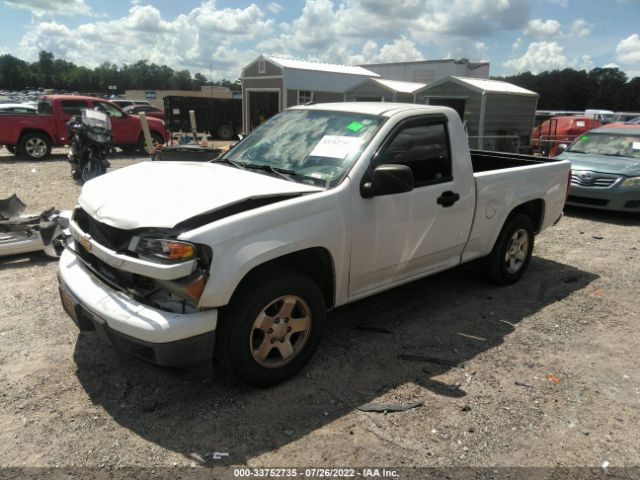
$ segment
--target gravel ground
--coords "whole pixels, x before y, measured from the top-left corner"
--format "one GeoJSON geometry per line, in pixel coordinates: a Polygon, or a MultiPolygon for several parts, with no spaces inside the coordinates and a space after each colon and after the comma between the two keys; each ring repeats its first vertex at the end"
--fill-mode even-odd
{"type": "MultiPolygon", "coordinates": [[[[638,217],[571,209],[558,225],[538,237],[530,269],[519,284],[501,288],[488,284],[473,266],[459,268],[332,311],[322,344],[309,366],[293,380],[269,390],[255,390],[239,385],[215,366],[186,371],[153,367],[113,350],[93,334],[80,334],[61,308],[56,285],[56,263],[40,254],[0,259],[0,467],[162,467],[193,466],[212,452],[228,452],[230,457],[208,461],[206,465],[293,466],[560,466],[636,466],[640,464],[638,429],[640,414],[639,328],[640,234],[638,217]],[[424,405],[401,413],[363,413],[355,407],[368,402],[403,403],[424,400],[424,405]],[[401,354],[436,357],[440,363],[399,359],[401,354]]],[[[61,150],[50,161],[34,162],[16,159],[3,150],[0,154],[0,198],[16,192],[35,212],[49,207],[72,208],[79,193],[61,150]]],[[[123,157],[112,160],[112,170],[142,160],[123,157]]]]}

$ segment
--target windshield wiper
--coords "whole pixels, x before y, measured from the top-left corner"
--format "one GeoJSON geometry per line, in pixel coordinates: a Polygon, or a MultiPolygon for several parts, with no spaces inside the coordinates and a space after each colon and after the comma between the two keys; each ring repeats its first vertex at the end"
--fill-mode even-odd
{"type": "Polygon", "coordinates": [[[212,163],[223,163],[232,166],[236,168],[244,169],[245,168],[243,164],[238,162],[236,162],[226,157],[220,157],[209,161],[212,163]]]}
{"type": "Polygon", "coordinates": [[[294,181],[288,176],[292,175],[296,175],[296,172],[293,170],[276,167],[274,167],[268,164],[256,164],[248,163],[243,166],[247,169],[252,169],[266,171],[274,174],[278,176],[283,179],[290,181],[294,181]]]}

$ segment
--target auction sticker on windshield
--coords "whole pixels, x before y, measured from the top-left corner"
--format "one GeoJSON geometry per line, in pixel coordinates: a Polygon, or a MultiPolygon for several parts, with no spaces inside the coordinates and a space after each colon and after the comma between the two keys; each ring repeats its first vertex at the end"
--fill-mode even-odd
{"type": "Polygon", "coordinates": [[[361,138],[349,136],[325,135],[316,145],[310,155],[311,156],[345,159],[350,154],[358,150],[363,141],[361,138]]]}

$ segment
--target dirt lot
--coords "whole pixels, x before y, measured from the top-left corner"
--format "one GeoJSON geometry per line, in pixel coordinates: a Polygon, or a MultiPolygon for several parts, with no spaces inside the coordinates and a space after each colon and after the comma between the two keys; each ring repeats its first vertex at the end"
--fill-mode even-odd
{"type": "MultiPolygon", "coordinates": [[[[208,461],[206,465],[295,466],[602,466],[636,466],[640,464],[640,348],[638,286],[640,282],[640,219],[628,216],[571,209],[561,223],[538,237],[530,269],[519,284],[502,289],[488,284],[472,266],[456,269],[333,311],[321,346],[311,363],[296,379],[264,391],[240,386],[218,368],[202,368],[187,372],[153,367],[115,351],[92,334],[80,334],[60,306],[56,284],[56,262],[39,255],[0,259],[0,466],[175,467],[197,465],[197,455],[205,457],[213,452],[229,452],[229,458],[208,461]],[[424,405],[402,413],[363,413],[355,408],[367,402],[403,403],[423,399],[424,405]],[[438,358],[440,363],[400,360],[401,353],[438,358]],[[557,384],[544,376],[552,374],[560,380],[557,384]]],[[[72,208],[78,195],[63,154],[39,163],[16,159],[0,151],[0,198],[17,192],[33,212],[49,207],[72,208]]],[[[141,159],[114,159],[113,169],[141,159]]]]}

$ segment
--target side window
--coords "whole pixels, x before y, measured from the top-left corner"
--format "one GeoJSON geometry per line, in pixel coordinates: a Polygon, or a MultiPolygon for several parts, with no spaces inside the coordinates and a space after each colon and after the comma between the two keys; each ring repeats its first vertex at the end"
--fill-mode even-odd
{"type": "Polygon", "coordinates": [[[95,102],[94,104],[96,109],[102,111],[106,113],[113,118],[118,118],[123,116],[123,114],[118,108],[113,105],[109,103],[101,102],[95,102]]]}
{"type": "Polygon", "coordinates": [[[375,164],[404,164],[411,168],[413,174],[416,187],[452,180],[452,170],[447,131],[445,123],[437,124],[412,124],[397,132],[378,158],[375,164]]]}
{"type": "Polygon", "coordinates": [[[87,102],[83,100],[61,100],[61,107],[63,112],[68,115],[80,115],[82,109],[87,109],[87,102]]]}
{"type": "Polygon", "coordinates": [[[264,60],[259,60],[258,63],[258,72],[259,74],[263,74],[266,73],[266,61],[264,60]]]}

